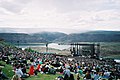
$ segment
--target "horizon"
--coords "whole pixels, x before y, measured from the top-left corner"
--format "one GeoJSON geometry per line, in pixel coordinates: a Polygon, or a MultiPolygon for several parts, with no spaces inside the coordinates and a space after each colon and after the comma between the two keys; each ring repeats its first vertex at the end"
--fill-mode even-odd
{"type": "Polygon", "coordinates": [[[12,33],[12,31],[24,33],[29,33],[42,32],[46,31],[47,32],[62,32],[68,34],[73,33],[77,33],[82,32],[99,30],[116,31],[120,31],[120,24],[119,26],[120,20],[120,0],[0,0],[0,29],[2,29],[8,32],[10,32],[5,29],[9,29],[12,33]]]}
{"type": "MultiPolygon", "coordinates": [[[[99,32],[99,31],[115,31],[115,30],[89,30],[89,31],[82,31],[82,32],[73,32],[73,33],[60,32],[60,31],[39,31],[38,29],[40,28],[37,28],[37,29],[36,28],[0,28],[0,33],[24,33],[24,34],[46,33],[49,32],[49,33],[56,33],[57,32],[57,33],[64,33],[64,34],[74,34],[75,33],[76,34],[76,33],[86,33],[86,32],[94,32],[94,31],[98,31],[99,32]],[[29,31],[31,30],[34,30],[34,32],[33,31],[32,32],[27,32],[28,30],[29,29],[29,31]],[[34,29],[35,29],[35,30],[34,29]],[[38,31],[37,30],[38,30],[38,31]]],[[[117,33],[117,30],[116,30],[117,33]]]]}

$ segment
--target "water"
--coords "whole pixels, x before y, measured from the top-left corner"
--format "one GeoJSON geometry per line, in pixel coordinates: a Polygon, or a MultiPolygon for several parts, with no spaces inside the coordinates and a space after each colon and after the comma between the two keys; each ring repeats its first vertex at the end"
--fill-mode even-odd
{"type": "MultiPolygon", "coordinates": [[[[37,43],[29,44],[25,43],[27,44],[19,44],[19,48],[22,48],[24,51],[25,48],[34,47],[46,47],[46,44],[44,43],[37,43]]],[[[60,45],[56,43],[49,43],[48,46],[48,48],[52,48],[62,50],[70,48],[70,45],[60,45]]],[[[120,58],[114,58],[115,61],[119,63],[120,63],[120,58]]],[[[18,46],[18,44],[15,45],[18,46]]]]}
{"type": "Polygon", "coordinates": [[[120,59],[114,59],[114,61],[117,61],[115,62],[120,63],[120,59]]]}
{"type": "MultiPolygon", "coordinates": [[[[62,50],[70,48],[70,45],[60,45],[56,43],[49,43],[48,46],[48,48],[52,48],[62,50]]],[[[45,43],[41,44],[40,43],[36,44],[38,43],[33,44],[29,44],[25,43],[27,44],[19,44],[19,48],[23,48],[26,49],[24,48],[35,47],[46,47],[46,44],[45,43]]],[[[16,46],[18,46],[17,44],[16,46]]]]}

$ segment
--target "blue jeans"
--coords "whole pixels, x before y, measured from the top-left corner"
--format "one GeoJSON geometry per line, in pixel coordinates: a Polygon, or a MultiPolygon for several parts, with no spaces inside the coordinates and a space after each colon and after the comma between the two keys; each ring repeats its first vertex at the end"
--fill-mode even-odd
{"type": "Polygon", "coordinates": [[[6,79],[10,79],[3,73],[1,74],[0,75],[0,80],[6,79]]]}

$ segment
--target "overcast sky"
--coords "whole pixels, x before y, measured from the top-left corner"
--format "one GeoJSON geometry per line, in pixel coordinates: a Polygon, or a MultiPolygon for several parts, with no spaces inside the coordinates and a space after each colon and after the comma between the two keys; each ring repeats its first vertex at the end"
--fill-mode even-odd
{"type": "Polygon", "coordinates": [[[56,31],[68,33],[82,32],[92,30],[115,30],[120,31],[120,0],[0,0],[0,26],[1,30],[0,31],[6,30],[6,28],[14,28],[15,31],[20,32],[34,32],[47,31],[51,31],[55,32],[56,31]],[[24,30],[20,28],[26,28],[24,30]],[[36,28],[37,29],[32,29],[32,28],[36,28]],[[18,30],[19,27],[20,29],[18,30]]]}

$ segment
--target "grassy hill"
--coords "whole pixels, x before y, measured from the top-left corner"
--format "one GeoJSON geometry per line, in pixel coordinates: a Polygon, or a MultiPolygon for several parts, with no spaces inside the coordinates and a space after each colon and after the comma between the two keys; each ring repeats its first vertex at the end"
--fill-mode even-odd
{"type": "Polygon", "coordinates": [[[66,36],[60,37],[60,38],[55,40],[57,43],[57,41],[60,42],[120,42],[120,31],[89,31],[91,32],[80,33],[76,33],[70,34],[66,36]]]}
{"type": "MultiPolygon", "coordinates": [[[[119,58],[120,60],[120,43],[118,42],[119,43],[115,42],[117,43],[111,42],[112,43],[108,42],[104,42],[100,43],[101,45],[101,53],[104,55],[110,56],[108,55],[119,58]]],[[[59,74],[54,75],[46,74],[40,74],[39,72],[38,76],[32,76],[26,79],[27,80],[55,80],[56,77],[61,76],[63,75],[59,74]]],[[[11,65],[8,65],[4,62],[0,61],[0,64],[5,65],[5,67],[3,67],[3,71],[10,79],[14,74],[13,70],[12,72],[13,69],[11,65]]],[[[0,42],[0,46],[12,46],[4,42],[0,42]]]]}
{"type": "Polygon", "coordinates": [[[59,76],[64,76],[60,74],[53,75],[49,74],[42,74],[40,73],[36,76],[32,76],[26,79],[27,80],[57,80],[55,79],[59,76]]]}
{"type": "MultiPolygon", "coordinates": [[[[31,77],[24,79],[27,80],[55,80],[56,77],[61,76],[63,75],[59,74],[53,75],[47,74],[43,74],[39,73],[38,76],[29,76],[31,77]]],[[[5,62],[1,61],[0,60],[0,64],[5,65],[5,67],[2,67],[0,66],[2,69],[3,73],[5,73],[9,78],[10,80],[14,74],[13,69],[11,65],[7,65],[5,62]]]]}
{"type": "Polygon", "coordinates": [[[110,56],[108,57],[112,56],[111,57],[113,56],[115,58],[119,58],[120,60],[120,55],[119,57],[120,53],[120,42],[101,42],[100,45],[101,45],[101,49],[100,50],[101,56],[110,56]]]}
{"type": "Polygon", "coordinates": [[[47,42],[51,42],[56,39],[65,35],[67,34],[56,32],[51,33],[53,32],[45,32],[43,33],[36,33],[32,34],[18,33],[0,33],[0,39],[3,39],[7,42],[13,43],[17,43],[19,40],[19,43],[40,43],[47,42]]]}

